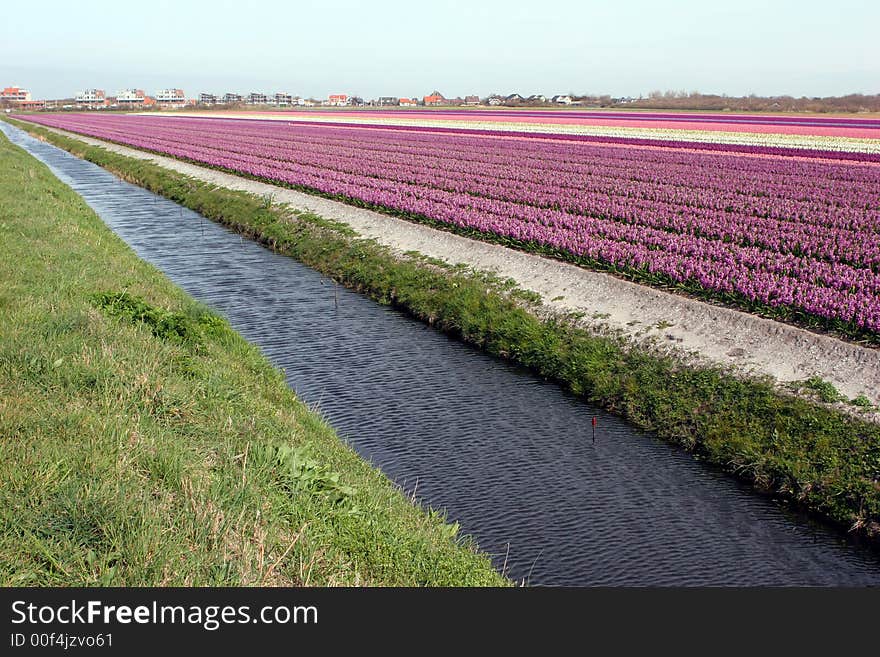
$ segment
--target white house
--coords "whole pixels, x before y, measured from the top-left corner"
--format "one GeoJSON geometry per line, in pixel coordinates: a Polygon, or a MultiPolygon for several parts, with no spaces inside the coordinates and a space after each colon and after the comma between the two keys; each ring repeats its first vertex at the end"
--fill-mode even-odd
{"type": "Polygon", "coordinates": [[[157,103],[165,107],[175,108],[184,107],[186,104],[186,99],[184,91],[181,89],[164,89],[157,92],[155,97],[157,103]]]}
{"type": "Polygon", "coordinates": [[[118,92],[116,101],[119,106],[128,106],[143,105],[145,101],[146,96],[144,91],[139,89],[125,89],[118,92]]]}
{"type": "Polygon", "coordinates": [[[106,98],[104,90],[98,89],[88,89],[78,92],[75,96],[75,104],[79,106],[91,107],[96,106],[104,106],[106,98]]]}

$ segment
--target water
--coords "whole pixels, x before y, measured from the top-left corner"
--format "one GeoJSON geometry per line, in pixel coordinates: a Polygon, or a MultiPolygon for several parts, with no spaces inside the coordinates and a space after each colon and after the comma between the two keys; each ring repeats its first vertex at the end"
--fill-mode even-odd
{"type": "Polygon", "coordinates": [[[512,579],[544,585],[880,585],[880,559],[875,551],[852,543],[834,530],[791,512],[684,453],[516,367],[457,342],[396,311],[347,290],[291,259],[274,253],[152,193],[118,180],[108,172],[0,122],[0,129],[48,165],[58,177],[77,191],[139,256],[160,268],[172,281],[228,318],[232,325],[287,374],[288,383],[303,400],[316,407],[359,453],[431,507],[446,509],[512,579]],[[591,443],[591,419],[598,416],[597,442],[591,443]]]}

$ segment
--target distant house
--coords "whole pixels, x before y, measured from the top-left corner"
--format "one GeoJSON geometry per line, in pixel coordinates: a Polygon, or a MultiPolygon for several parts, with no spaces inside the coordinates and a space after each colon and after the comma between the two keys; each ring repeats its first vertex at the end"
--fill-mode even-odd
{"type": "Polygon", "coordinates": [[[184,91],[181,89],[164,89],[157,92],[155,97],[156,101],[161,107],[172,108],[179,108],[186,105],[186,99],[184,91]]]}
{"type": "Polygon", "coordinates": [[[512,104],[520,103],[525,99],[521,95],[517,93],[512,93],[504,98],[505,103],[512,104]]]}
{"type": "Polygon", "coordinates": [[[28,90],[14,86],[0,89],[0,103],[7,105],[13,105],[19,109],[26,110],[40,110],[45,108],[45,101],[32,99],[31,94],[28,90]]]}
{"type": "Polygon", "coordinates": [[[380,106],[395,106],[399,104],[399,98],[395,97],[379,97],[376,103],[380,106]]]}
{"type": "Polygon", "coordinates": [[[436,90],[429,95],[423,97],[423,104],[426,106],[436,106],[445,104],[446,100],[440,92],[436,90]]]}
{"type": "Polygon", "coordinates": [[[573,101],[572,96],[564,95],[557,95],[552,97],[551,102],[559,104],[571,105],[573,101]]]}
{"type": "MultiPolygon", "coordinates": [[[[121,107],[138,107],[144,105],[147,97],[144,91],[140,89],[125,89],[117,93],[116,100],[116,104],[121,107]]],[[[155,100],[153,102],[149,104],[155,104],[155,100]]]]}
{"type": "Polygon", "coordinates": [[[344,106],[348,104],[348,94],[331,94],[328,99],[328,105],[333,106],[344,106]]]}
{"type": "Polygon", "coordinates": [[[294,104],[292,95],[287,93],[279,92],[272,97],[270,102],[274,105],[280,107],[285,107],[294,104]]]}
{"type": "Polygon", "coordinates": [[[14,86],[4,88],[0,93],[0,101],[6,101],[15,103],[19,103],[31,101],[31,93],[27,90],[14,86]]]}
{"type": "Polygon", "coordinates": [[[467,106],[474,106],[480,104],[480,100],[479,96],[470,95],[465,97],[463,104],[467,106]]]}
{"type": "Polygon", "coordinates": [[[18,109],[29,111],[42,110],[46,108],[46,101],[42,100],[22,100],[15,103],[18,109]]]}
{"type": "Polygon", "coordinates": [[[487,100],[487,104],[490,106],[498,106],[502,105],[504,101],[501,97],[496,95],[491,95],[487,100]]]}
{"type": "Polygon", "coordinates": [[[268,99],[266,95],[262,93],[255,92],[251,92],[246,99],[246,103],[249,105],[264,105],[268,104],[268,99]]]}
{"type": "Polygon", "coordinates": [[[75,97],[75,104],[80,107],[92,108],[105,106],[109,103],[104,91],[100,89],[86,89],[86,90],[78,92],[75,97]]]}
{"type": "Polygon", "coordinates": [[[208,93],[200,93],[198,99],[198,103],[202,105],[207,105],[209,106],[218,104],[220,101],[219,97],[216,95],[208,93]]]}
{"type": "Polygon", "coordinates": [[[242,95],[238,94],[230,93],[226,93],[223,97],[223,104],[231,104],[242,103],[243,99],[242,95]]]}
{"type": "Polygon", "coordinates": [[[410,107],[417,106],[417,100],[412,98],[400,98],[398,102],[399,106],[404,107],[410,107]]]}
{"type": "Polygon", "coordinates": [[[533,103],[546,103],[547,101],[546,97],[541,94],[535,94],[529,96],[527,100],[533,103]]]}

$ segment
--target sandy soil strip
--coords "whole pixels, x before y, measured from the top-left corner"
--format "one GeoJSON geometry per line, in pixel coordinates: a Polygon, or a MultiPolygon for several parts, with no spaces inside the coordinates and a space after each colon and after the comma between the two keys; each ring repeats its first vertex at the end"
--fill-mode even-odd
{"type": "MultiPolygon", "coordinates": [[[[452,263],[495,272],[503,278],[512,278],[523,288],[540,293],[549,312],[584,312],[584,324],[597,331],[620,333],[640,343],[665,352],[675,351],[690,361],[710,362],[736,368],[740,371],[769,376],[783,383],[817,376],[834,384],[841,393],[851,398],[863,394],[875,404],[880,404],[880,349],[867,348],[763,318],[657,290],[568,264],[496,245],[477,241],[345,204],[94,139],[56,129],[47,129],[134,158],[146,160],[215,185],[262,195],[271,194],[275,201],[350,225],[356,232],[402,252],[414,251],[452,263]]],[[[872,419],[880,422],[880,413],[873,413],[872,419]]]]}

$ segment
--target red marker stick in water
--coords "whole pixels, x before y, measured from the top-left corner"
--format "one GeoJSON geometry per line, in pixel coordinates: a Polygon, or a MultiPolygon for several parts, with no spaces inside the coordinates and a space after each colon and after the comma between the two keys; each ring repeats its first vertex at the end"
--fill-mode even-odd
{"type": "Polygon", "coordinates": [[[596,434],[597,418],[594,416],[592,419],[592,442],[595,443],[596,434]]]}

